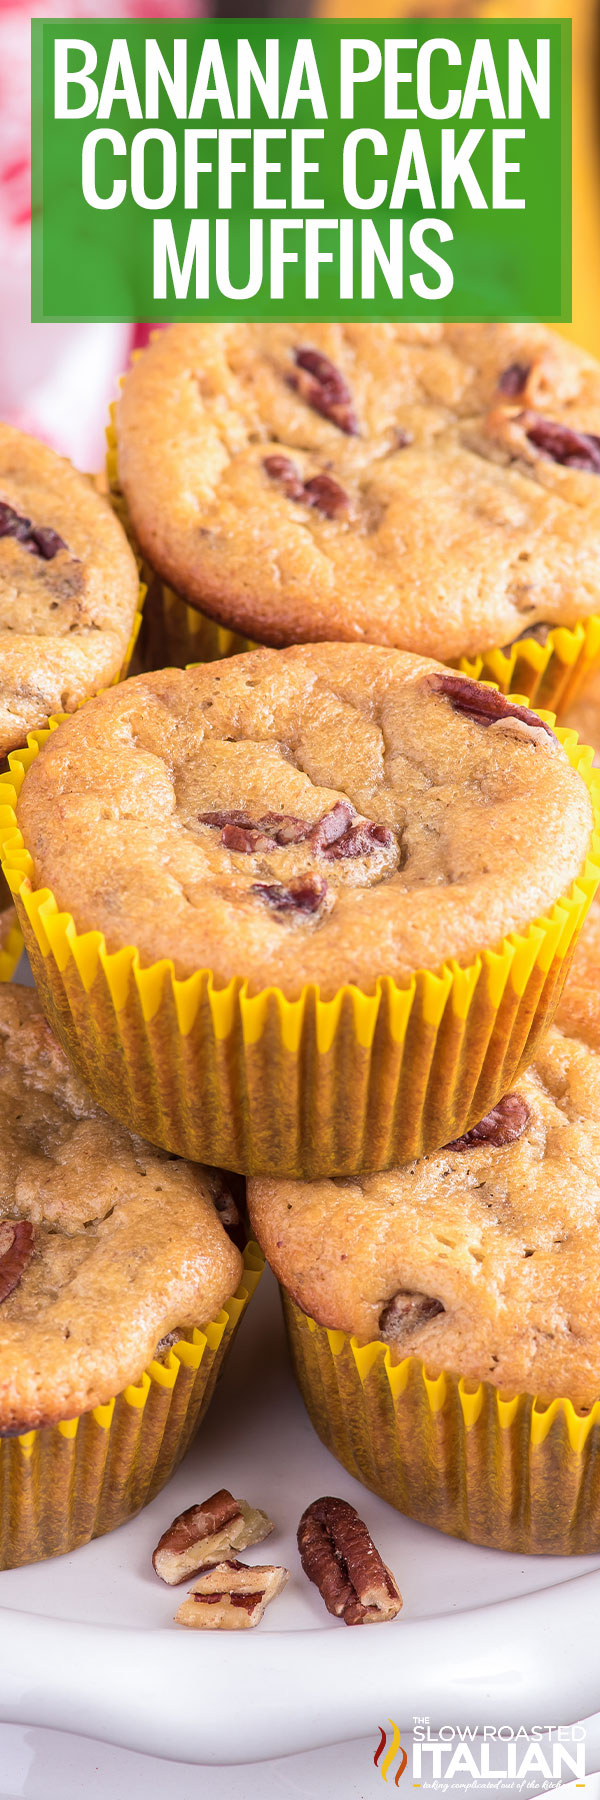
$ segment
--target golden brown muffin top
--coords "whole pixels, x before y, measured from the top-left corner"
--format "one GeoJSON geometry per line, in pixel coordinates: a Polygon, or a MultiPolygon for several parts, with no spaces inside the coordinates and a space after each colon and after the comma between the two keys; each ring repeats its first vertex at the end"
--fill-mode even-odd
{"type": "Polygon", "coordinates": [[[222,1178],[198,1165],[189,1164],[152,1147],[104,1114],[72,1071],[31,991],[14,985],[0,989],[0,1097],[4,1116],[0,1141],[0,1433],[67,1419],[108,1399],[139,1378],[161,1339],[175,1328],[185,1329],[213,1318],[239,1283],[243,1260],[219,1218],[216,1202],[222,1204],[222,1178]]]}
{"type": "Polygon", "coordinates": [[[313,645],[280,652],[262,650],[210,665],[137,677],[95,700],[52,734],[24,780],[18,806],[19,823],[34,861],[34,885],[52,888],[60,908],[72,911],[78,930],[101,929],[111,951],[133,943],[145,964],[170,956],[180,977],[208,966],[220,982],[244,975],[255,991],[275,982],[291,997],[313,981],[327,998],[348,981],[371,990],[382,973],[400,977],[455,957],[464,962],[511,930],[521,931],[568,889],[586,857],[592,819],[589,793],[548,727],[495,692],[416,657],[371,646],[313,645]]]}
{"type": "Polygon", "coordinates": [[[88,695],[109,684],[123,667],[137,608],[138,580],[135,561],[124,534],[107,501],[96,492],[92,482],[42,444],[7,425],[0,425],[0,758],[25,743],[28,731],[44,727],[50,714],[74,710],[88,695]]]}
{"type": "Polygon", "coordinates": [[[544,326],[500,324],[267,324],[185,324],[158,334],[125,380],[117,418],[119,479],[139,542],[151,563],[184,597],[227,625],[270,644],[340,639],[373,641],[448,660],[508,643],[541,621],[570,623],[597,610],[600,539],[600,365],[544,326]]]}
{"type": "Polygon", "coordinates": [[[395,1363],[410,1354],[423,1359],[430,1375],[448,1371],[472,1381],[486,1380],[506,1393],[528,1392],[546,1401],[562,1395],[587,1408],[600,1396],[600,1003],[598,969],[595,1001],[586,1019],[574,1008],[575,1035],[570,1034],[569,987],[562,1000],[562,1030],[552,1027],[538,1050],[534,1064],[481,1126],[436,1154],[386,1173],[311,1183],[254,1179],[248,1184],[250,1223],[279,1279],[303,1310],[326,1326],[356,1334],[360,1342],[385,1341],[395,1363]]]}

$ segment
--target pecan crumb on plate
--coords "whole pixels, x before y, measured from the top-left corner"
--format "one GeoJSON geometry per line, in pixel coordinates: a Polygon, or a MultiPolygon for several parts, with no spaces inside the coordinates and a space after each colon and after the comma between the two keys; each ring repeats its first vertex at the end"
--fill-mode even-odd
{"type": "Polygon", "coordinates": [[[196,1574],[199,1570],[220,1560],[231,1550],[245,1549],[264,1540],[273,1529],[273,1524],[263,1511],[251,1507],[246,1501],[235,1499],[227,1489],[221,1489],[200,1504],[191,1506],[175,1518],[160,1540],[153,1554],[152,1560],[155,1571],[168,1585],[175,1585],[196,1574]]]}
{"type": "Polygon", "coordinates": [[[259,1623],[268,1604],[281,1593],[289,1578],[289,1570],[273,1565],[251,1567],[236,1560],[223,1560],[204,1572],[181,1604],[175,1617],[175,1621],[194,1629],[238,1630],[253,1627],[259,1623]]]}

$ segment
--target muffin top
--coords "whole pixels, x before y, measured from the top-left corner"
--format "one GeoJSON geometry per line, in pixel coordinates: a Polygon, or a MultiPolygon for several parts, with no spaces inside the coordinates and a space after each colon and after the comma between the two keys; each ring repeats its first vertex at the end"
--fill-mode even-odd
{"type": "Polygon", "coordinates": [[[5,1109],[0,1147],[0,1432],[14,1432],[68,1418],[109,1399],[127,1384],[138,1380],[164,1335],[212,1319],[239,1283],[243,1259],[221,1223],[218,1210],[228,1198],[221,1176],[154,1149],[104,1114],[72,1071],[30,990],[14,986],[0,988],[0,1095],[5,1109]]]}
{"type": "Polygon", "coordinates": [[[135,944],[144,964],[170,956],[180,977],[208,966],[220,982],[244,975],[255,991],[275,982],[292,998],[310,981],[328,998],[348,981],[370,991],[381,974],[405,977],[422,966],[436,968],[450,956],[465,961],[512,930],[522,930],[568,889],[586,857],[592,820],[589,792],[552,732],[537,717],[487,688],[422,659],[372,646],[311,645],[278,652],[265,649],[212,664],[136,677],[94,700],[50,736],[22,784],[17,817],[34,864],[34,887],[49,887],[80,930],[101,929],[110,951],[135,944]]]}
{"type": "Polygon", "coordinates": [[[596,964],[596,993],[585,1020],[576,1008],[573,1031],[566,987],[559,1029],[552,1027],[537,1052],[535,1062],[482,1124],[436,1154],[385,1173],[308,1184],[260,1179],[249,1182],[248,1199],[251,1224],[278,1277],[302,1309],[323,1325],[356,1334],[360,1342],[384,1340],[395,1363],[410,1354],[423,1359],[429,1373],[451,1372],[473,1381],[486,1380],[506,1393],[529,1392],[546,1401],[561,1395],[586,1408],[600,1396],[600,966],[596,964]]]}
{"type": "Polygon", "coordinates": [[[135,561],[123,532],[110,507],[88,479],[44,445],[2,423],[0,427],[0,758],[26,741],[27,731],[44,727],[51,713],[74,710],[89,694],[110,683],[123,667],[136,612],[139,583],[135,561]]]}
{"type": "Polygon", "coordinates": [[[600,527],[600,365],[557,335],[536,324],[267,324],[178,325],[156,337],[126,378],[117,417],[119,479],[138,540],[150,562],[185,598],[234,629],[274,645],[310,640],[364,639],[448,660],[510,643],[540,621],[570,623],[597,610],[600,527]]]}

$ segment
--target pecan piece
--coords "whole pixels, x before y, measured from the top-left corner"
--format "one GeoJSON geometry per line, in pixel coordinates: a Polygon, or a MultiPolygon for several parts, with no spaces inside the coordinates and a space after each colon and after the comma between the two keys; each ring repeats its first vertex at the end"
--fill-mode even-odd
{"type": "Polygon", "coordinates": [[[10,536],[22,543],[24,548],[48,561],[53,559],[60,550],[68,548],[61,537],[50,527],[37,527],[27,518],[19,514],[5,502],[0,502],[0,537],[10,536]]]}
{"type": "Polygon", "coordinates": [[[358,422],[353,408],[351,392],[343,375],[325,354],[309,347],[300,347],[294,353],[297,372],[291,378],[291,382],[304,400],[315,410],[333,423],[346,435],[358,435],[358,422]]]}
{"type": "Polygon", "coordinates": [[[283,487],[286,497],[297,503],[303,503],[316,508],[329,518],[334,518],[347,509],[349,503],[347,493],[334,478],[324,472],[318,473],[304,482],[290,458],[282,455],[274,455],[264,459],[263,465],[270,478],[279,480],[283,487]]]}
{"type": "Polygon", "coordinates": [[[402,1608],[402,1598],[392,1573],[383,1562],[364,1523],[351,1505],[336,1497],[326,1496],[314,1501],[303,1513],[298,1529],[297,1539],[303,1569],[309,1579],[317,1585],[328,1611],[349,1625],[384,1621],[394,1618],[402,1608]]]}
{"type": "Polygon", "coordinates": [[[319,820],[310,833],[310,841],[312,849],[323,854],[330,860],[344,859],[368,853],[378,844],[389,848],[393,842],[393,834],[388,828],[370,821],[357,819],[354,807],[349,802],[339,802],[319,820]]]}
{"type": "Polygon", "coordinates": [[[312,828],[310,834],[310,841],[313,851],[321,851],[341,838],[350,823],[356,816],[354,807],[349,802],[339,801],[331,810],[323,815],[312,828]]]}
{"type": "Polygon", "coordinates": [[[292,460],[283,454],[273,454],[263,459],[263,467],[270,478],[279,481],[283,488],[287,498],[297,502],[303,501],[305,497],[305,485],[292,460]]]}
{"type": "Polygon", "coordinates": [[[531,371],[531,364],[520,363],[516,361],[508,366],[501,374],[498,383],[498,388],[501,393],[510,398],[516,398],[524,394],[531,371]]]}
{"type": "Polygon", "coordinates": [[[310,478],[304,485],[304,496],[308,503],[316,508],[328,518],[335,518],[348,509],[349,502],[346,492],[336,480],[326,473],[322,472],[310,478]]]}
{"type": "Polygon", "coordinates": [[[575,430],[564,423],[552,420],[534,412],[526,412],[519,416],[517,422],[522,424],[528,439],[546,458],[567,467],[600,475],[600,436],[575,430]]]}
{"type": "Polygon", "coordinates": [[[250,892],[257,894],[261,900],[278,912],[289,913],[313,914],[318,912],[323,905],[327,894],[327,882],[321,877],[309,873],[304,876],[297,877],[288,884],[278,883],[252,883],[250,892]]]}
{"type": "Polygon", "coordinates": [[[384,1339],[393,1340],[405,1337],[445,1311],[443,1304],[437,1299],[416,1291],[399,1290],[384,1307],[379,1317],[379,1332],[384,1339]]]}
{"type": "Polygon", "coordinates": [[[350,827],[336,840],[324,849],[324,855],[330,860],[344,859],[370,853],[375,846],[391,847],[394,841],[393,834],[387,827],[368,821],[360,821],[350,827]]]}
{"type": "Polygon", "coordinates": [[[0,1303],[4,1301],[18,1285],[33,1253],[34,1243],[34,1228],[30,1221],[6,1219],[0,1223],[0,1303]]]}
{"type": "Polygon", "coordinates": [[[235,1499],[227,1489],[221,1489],[199,1505],[193,1505],[176,1517],[162,1536],[153,1554],[152,1561],[156,1574],[169,1585],[175,1585],[228,1556],[230,1551],[244,1549],[263,1540],[275,1527],[261,1509],[253,1509],[246,1501],[235,1499]]]}
{"type": "Polygon", "coordinates": [[[486,727],[508,723],[516,731],[516,721],[519,728],[518,735],[525,729],[524,734],[535,743],[541,741],[546,734],[556,743],[552,729],[540,719],[538,715],[527,708],[512,703],[497,690],[464,676],[442,673],[436,673],[426,678],[429,688],[445,695],[450,699],[453,709],[476,723],[486,727]]]}
{"type": "Polygon", "coordinates": [[[502,1147],[516,1141],[524,1133],[530,1117],[530,1110],[524,1099],[516,1093],[510,1093],[503,1097],[485,1117],[460,1137],[444,1146],[448,1150],[463,1152],[481,1143],[494,1147],[502,1147]]]}
{"type": "Polygon", "coordinates": [[[235,1630],[253,1627],[259,1623],[267,1606],[284,1588],[289,1578],[289,1570],[272,1565],[250,1567],[236,1560],[222,1560],[203,1574],[190,1591],[175,1615],[176,1622],[197,1629],[235,1630]]]}
{"type": "Polygon", "coordinates": [[[308,822],[294,816],[270,812],[254,822],[244,811],[217,811],[198,814],[199,822],[221,830],[221,841],[225,847],[245,854],[272,849],[274,845],[282,846],[303,841],[309,836],[311,828],[308,822]]]}

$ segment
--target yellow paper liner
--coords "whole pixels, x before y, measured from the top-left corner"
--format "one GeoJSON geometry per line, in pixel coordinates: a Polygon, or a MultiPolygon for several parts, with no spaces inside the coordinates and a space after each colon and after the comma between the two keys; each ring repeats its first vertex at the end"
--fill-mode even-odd
{"type": "Polygon", "coordinates": [[[313,1426],[324,1444],[351,1474],[402,1512],[427,1525],[478,1544],[519,1553],[558,1555],[597,1553],[600,1549],[600,1400],[583,1413],[565,1396],[543,1406],[532,1394],[505,1395],[488,1382],[467,1382],[447,1372],[430,1378],[422,1361],[411,1356],[394,1365],[388,1348],[379,1340],[361,1347],[355,1338],[314,1323],[282,1288],[282,1299],[294,1372],[313,1426]]]}
{"type": "Polygon", "coordinates": [[[452,665],[472,678],[493,682],[505,694],[523,694],[536,709],[552,709],[559,719],[567,712],[583,682],[600,665],[600,613],[596,613],[570,627],[558,625],[549,630],[545,643],[541,643],[534,637],[521,639],[507,649],[494,649],[473,658],[462,657],[452,665]]]}
{"type": "Polygon", "coordinates": [[[0,902],[2,906],[0,913],[0,983],[10,982],[16,970],[24,948],[23,935],[18,920],[16,910],[12,904],[10,894],[3,879],[0,875],[0,902]],[[7,905],[3,904],[6,897],[7,905]]]}
{"type": "Polygon", "coordinates": [[[392,1166],[439,1148],[483,1117],[531,1061],[556,1008],[581,926],[600,881],[600,776],[592,767],[593,750],[580,745],[574,730],[556,733],[590,791],[595,820],[588,856],[570,891],[522,934],[514,933],[464,967],[453,961],[436,970],[420,970],[402,984],[383,974],[370,995],[349,984],[328,1001],[310,984],[292,1002],[275,986],[251,996],[242,974],[219,988],[211,970],[199,970],[185,980],[177,979],[170,959],[142,968],[138,950],[131,945],[109,954],[101,931],[78,932],[71,913],[61,912],[50,889],[32,889],[33,863],[16,821],[17,798],[26,772],[58,721],[31,736],[26,751],[11,754],[9,774],[0,776],[0,851],[3,869],[16,904],[39,995],[47,1015],[67,1053],[100,1104],[134,1131],[178,1154],[248,1174],[286,1175],[305,1179],[392,1166]]]}
{"type": "MultiPolygon", "coordinates": [[[[451,665],[472,678],[493,682],[504,695],[524,697],[538,709],[552,710],[559,721],[573,702],[584,680],[600,666],[600,611],[570,626],[558,625],[549,628],[544,644],[534,636],[521,638],[510,647],[496,647],[473,657],[456,658],[451,665]]],[[[113,403],[106,433],[107,446],[106,467],[110,498],[141,565],[149,591],[145,618],[140,666],[147,670],[168,666],[185,667],[188,663],[215,660],[257,647],[257,642],[218,624],[162,582],[160,578],[141,557],[118,478],[116,407],[113,403]]]]}
{"type": "MultiPolygon", "coordinates": [[[[11,894],[3,876],[0,876],[0,984],[11,981],[20,960],[24,947],[24,942],[16,911],[13,906],[11,894]]],[[[138,601],[132,631],[123,665],[111,684],[116,685],[127,676],[140,631],[146,590],[146,585],[140,581],[138,588],[138,601]]],[[[5,770],[8,766],[8,759],[3,759],[2,766],[5,770]]]]}
{"type": "Polygon", "coordinates": [[[16,1567],[70,1551],[116,1528],[144,1507],[159,1492],[184,1456],[209,1404],[218,1377],[244,1311],[260,1280],[265,1262],[257,1245],[251,1241],[246,1248],[241,1284],[213,1321],[184,1334],[162,1361],[152,1361],[138,1384],[128,1386],[115,1398],[78,1417],[11,1437],[0,1437],[0,1569],[16,1567]]]}

